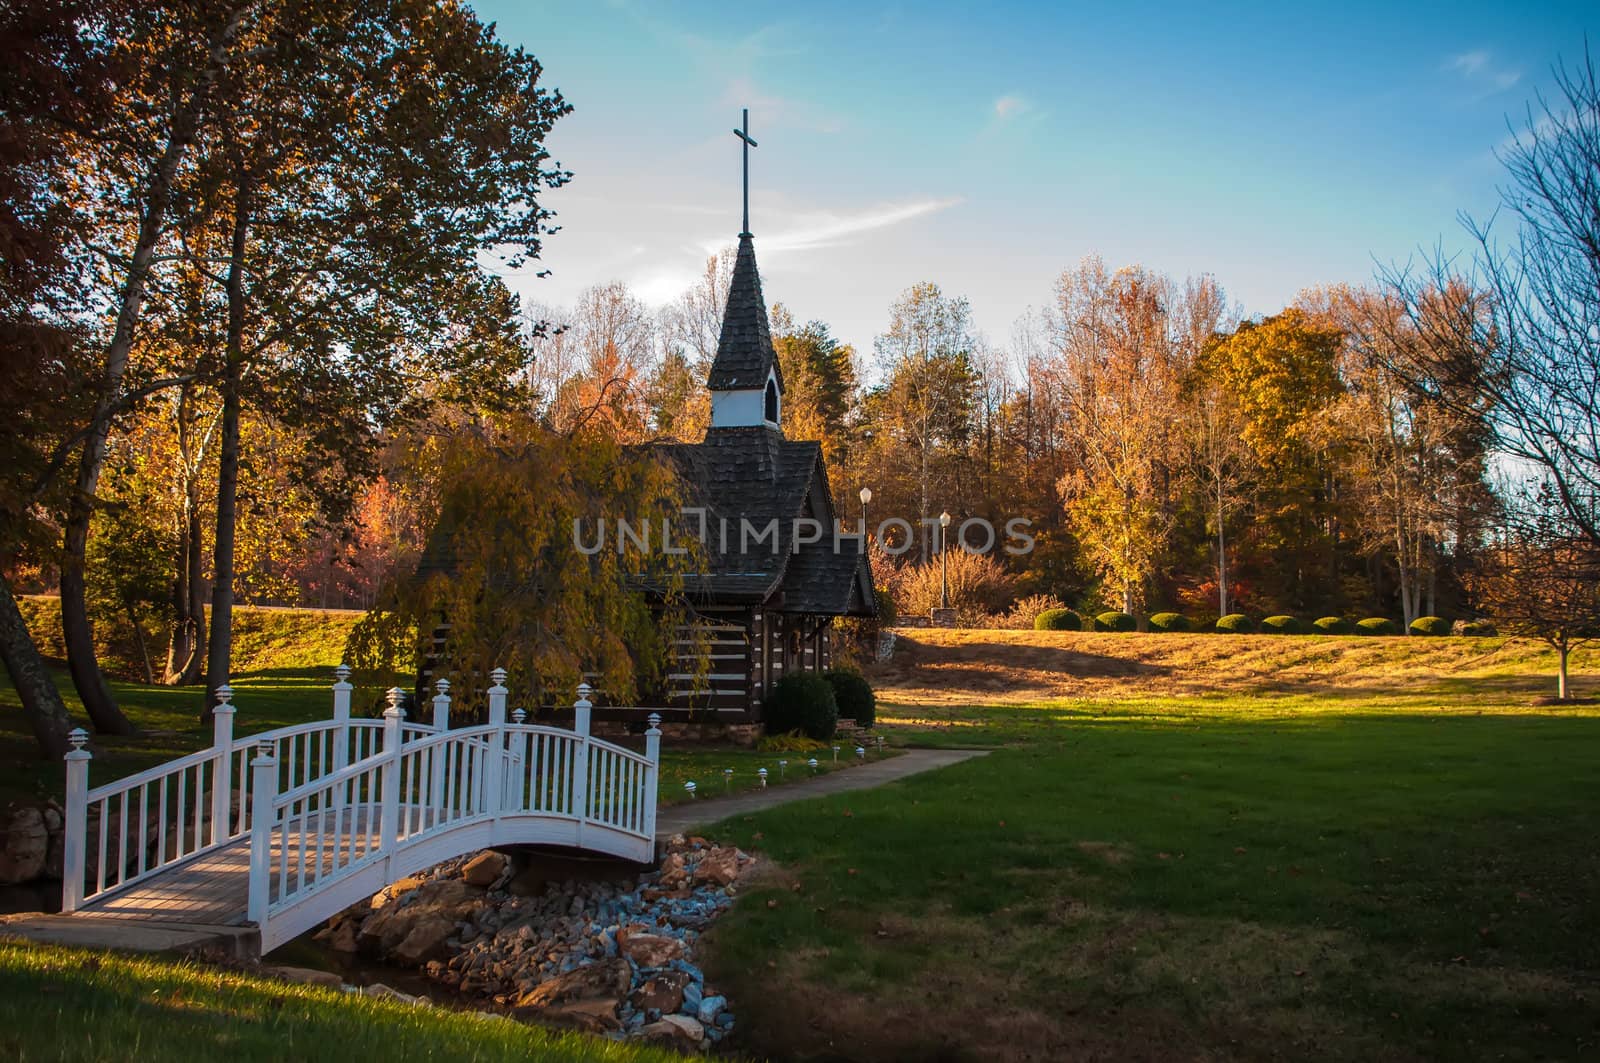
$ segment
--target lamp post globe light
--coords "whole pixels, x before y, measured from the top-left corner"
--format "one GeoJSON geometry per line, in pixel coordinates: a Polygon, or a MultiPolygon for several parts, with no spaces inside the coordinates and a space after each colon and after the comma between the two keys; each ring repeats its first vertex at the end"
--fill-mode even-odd
{"type": "Polygon", "coordinates": [[[948,570],[946,550],[946,534],[952,519],[950,514],[946,511],[939,516],[940,533],[939,540],[939,551],[941,559],[941,609],[949,609],[948,588],[948,570]]]}
{"type": "Polygon", "coordinates": [[[873,496],[871,488],[863,486],[858,493],[862,508],[862,534],[864,541],[870,533],[868,518],[868,506],[873,496]]]}

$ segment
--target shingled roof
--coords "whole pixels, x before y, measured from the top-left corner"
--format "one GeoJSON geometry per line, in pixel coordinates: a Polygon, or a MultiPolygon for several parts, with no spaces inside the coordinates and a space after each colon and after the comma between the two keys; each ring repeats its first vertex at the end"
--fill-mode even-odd
{"type": "Polygon", "coordinates": [[[710,390],[754,390],[764,388],[769,371],[777,373],[779,389],[784,386],[774,349],[750,233],[742,233],[740,238],[716,355],[706,384],[710,390]]]}

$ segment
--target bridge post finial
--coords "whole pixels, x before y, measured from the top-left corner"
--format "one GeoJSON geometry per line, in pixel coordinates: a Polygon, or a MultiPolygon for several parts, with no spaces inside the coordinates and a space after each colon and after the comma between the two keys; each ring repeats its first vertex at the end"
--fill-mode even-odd
{"type": "Polygon", "coordinates": [[[71,913],[81,905],[83,896],[87,848],[88,774],[92,754],[84,748],[90,735],[81,728],[74,728],[66,735],[71,748],[64,756],[66,776],[64,823],[62,912],[71,913]]]}
{"type": "Polygon", "coordinates": [[[256,744],[254,758],[251,763],[252,778],[250,803],[251,849],[248,884],[247,917],[265,937],[271,877],[271,852],[274,823],[274,807],[278,790],[278,764],[275,745],[269,742],[256,744]]]}
{"type": "Polygon", "coordinates": [[[577,699],[574,704],[575,715],[574,729],[576,733],[586,737],[591,733],[592,705],[592,696],[595,690],[586,682],[580,682],[577,691],[577,699]]]}
{"type": "Polygon", "coordinates": [[[235,709],[231,702],[233,692],[230,686],[223,684],[214,692],[218,703],[213,709],[213,721],[212,768],[213,776],[210,831],[211,844],[219,844],[230,836],[229,821],[233,783],[232,777],[233,759],[232,755],[235,709]]]}
{"type": "Polygon", "coordinates": [[[504,668],[498,666],[489,674],[493,684],[488,691],[488,723],[495,726],[503,726],[506,721],[506,706],[508,691],[505,685],[508,674],[504,668]]]}
{"type": "Polygon", "coordinates": [[[646,755],[651,765],[644,780],[643,793],[644,803],[643,807],[644,819],[643,827],[648,836],[654,837],[657,808],[657,796],[662,735],[661,726],[662,718],[660,714],[652,712],[647,718],[648,726],[646,733],[646,755]]]}
{"type": "Polygon", "coordinates": [[[451,701],[449,694],[450,684],[448,680],[442,678],[436,681],[436,695],[432,700],[433,718],[432,722],[435,730],[441,732],[448,730],[451,701]]]}

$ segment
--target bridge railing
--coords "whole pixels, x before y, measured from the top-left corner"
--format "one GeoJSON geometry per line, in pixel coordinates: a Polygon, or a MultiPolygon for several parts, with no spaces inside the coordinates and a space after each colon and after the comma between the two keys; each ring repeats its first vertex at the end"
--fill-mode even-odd
{"type": "Polygon", "coordinates": [[[653,845],[660,750],[659,716],[652,716],[643,754],[591,737],[591,688],[580,686],[573,731],[526,724],[521,710],[507,723],[505,671],[496,669],[488,696],[488,724],[454,730],[448,729],[448,683],[441,681],[433,702],[435,726],[408,741],[401,692],[395,689],[383,717],[381,749],[332,773],[281,792],[275,790],[282,769],[272,746],[263,746],[251,763],[251,846],[248,918],[261,928],[265,949],[372,892],[376,887],[468,847],[541,841],[595,848],[644,860],[653,845]],[[476,832],[454,848],[430,843],[458,830],[476,832]],[[583,834],[591,824],[602,836],[583,834]]]}
{"type": "MultiPolygon", "coordinates": [[[[69,736],[74,748],[65,756],[67,776],[63,860],[63,911],[71,913],[88,901],[133,886],[169,866],[230,843],[248,833],[253,753],[267,746],[280,768],[274,792],[306,785],[382,750],[384,720],[351,719],[350,669],[342,664],[336,671],[331,719],[277,728],[245,737],[234,736],[233,690],[225,685],[217,690],[211,747],[91,789],[88,784],[91,753],[84,748],[89,736],[79,728],[69,736]]],[[[435,733],[439,723],[436,713],[435,725],[407,724],[402,739],[409,742],[435,733]]]]}

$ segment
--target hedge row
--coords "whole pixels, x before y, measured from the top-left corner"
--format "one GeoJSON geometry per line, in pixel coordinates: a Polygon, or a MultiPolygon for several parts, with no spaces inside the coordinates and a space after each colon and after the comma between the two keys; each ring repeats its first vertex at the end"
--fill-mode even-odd
{"type": "MultiPolygon", "coordinates": [[[[1303,634],[1388,636],[1400,634],[1400,627],[1387,617],[1372,617],[1353,622],[1338,616],[1324,616],[1308,623],[1289,615],[1268,616],[1257,624],[1244,614],[1230,613],[1218,619],[1210,629],[1220,633],[1303,634]]],[[[1035,630],[1130,632],[1137,629],[1137,618],[1123,612],[1111,611],[1085,618],[1069,608],[1045,610],[1035,618],[1035,630]]],[[[1483,620],[1451,622],[1443,618],[1430,616],[1418,618],[1410,624],[1409,633],[1419,636],[1439,636],[1453,634],[1468,636],[1493,636],[1497,631],[1491,622],[1483,620]]],[[[1190,618],[1175,612],[1160,612],[1148,616],[1147,627],[1153,633],[1182,633],[1200,630],[1190,618]]]]}

